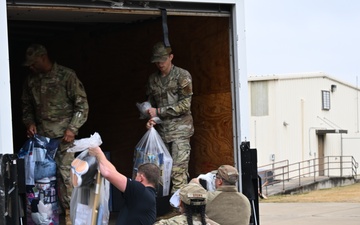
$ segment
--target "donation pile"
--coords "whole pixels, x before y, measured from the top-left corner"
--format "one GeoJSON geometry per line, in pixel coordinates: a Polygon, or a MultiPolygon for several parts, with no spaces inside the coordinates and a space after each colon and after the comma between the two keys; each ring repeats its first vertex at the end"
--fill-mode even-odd
{"type": "Polygon", "coordinates": [[[47,225],[51,224],[55,225],[59,225],[59,216],[60,208],[57,195],[56,180],[56,163],[54,158],[59,145],[59,139],[52,139],[35,134],[34,137],[28,139],[21,148],[18,154],[18,158],[24,159],[25,167],[26,200],[26,211],[27,225],[47,225]]]}

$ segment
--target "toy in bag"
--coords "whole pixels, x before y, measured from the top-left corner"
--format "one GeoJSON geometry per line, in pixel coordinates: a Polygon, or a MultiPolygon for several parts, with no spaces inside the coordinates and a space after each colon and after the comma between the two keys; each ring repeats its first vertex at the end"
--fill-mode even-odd
{"type": "Polygon", "coordinates": [[[159,166],[161,170],[161,177],[159,186],[158,191],[158,196],[165,196],[169,195],[170,184],[171,180],[171,173],[173,160],[162,139],[154,127],[151,127],[145,134],[135,147],[134,157],[133,178],[135,178],[138,170],[138,166],[144,163],[153,163],[159,166]]]}
{"type": "Polygon", "coordinates": [[[72,183],[73,187],[78,188],[76,187],[89,186],[93,183],[95,174],[97,173],[98,164],[95,156],[91,156],[88,154],[88,150],[85,150],[76,157],[71,164],[70,176],[72,183]]]}
{"type": "Polygon", "coordinates": [[[24,144],[18,153],[18,157],[24,159],[25,167],[26,198],[27,202],[26,212],[27,214],[27,225],[55,225],[59,224],[59,205],[57,197],[56,184],[56,163],[54,159],[60,140],[58,139],[52,139],[38,135],[34,135],[34,137],[28,139],[24,144]]]}

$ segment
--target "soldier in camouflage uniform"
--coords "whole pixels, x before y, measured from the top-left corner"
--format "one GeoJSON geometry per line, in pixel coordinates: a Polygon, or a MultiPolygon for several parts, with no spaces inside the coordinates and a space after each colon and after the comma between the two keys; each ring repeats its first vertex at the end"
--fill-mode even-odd
{"type": "Polygon", "coordinates": [[[32,72],[25,81],[22,95],[23,115],[23,122],[27,129],[27,133],[28,137],[32,137],[36,133],[42,136],[61,139],[55,158],[57,165],[57,174],[59,198],[62,206],[65,210],[67,216],[66,220],[67,224],[71,224],[69,216],[70,201],[72,189],[70,182],[70,165],[74,158],[74,153],[69,153],[65,151],[71,146],[80,127],[84,124],[87,119],[89,109],[85,90],[81,82],[77,77],[74,71],[51,61],[44,46],[37,44],[33,44],[26,50],[26,60],[23,66],[27,66],[32,72]]]}
{"type": "Polygon", "coordinates": [[[212,220],[206,217],[205,213],[206,205],[207,191],[200,185],[196,183],[189,183],[181,188],[179,193],[180,199],[180,207],[179,211],[182,214],[168,219],[164,219],[157,222],[153,225],[185,225],[189,224],[194,225],[220,225],[212,220]]]}
{"type": "MultiPolygon", "coordinates": [[[[151,60],[157,66],[158,71],[150,75],[148,82],[147,89],[148,99],[152,106],[148,111],[151,119],[153,117],[158,117],[163,121],[156,126],[159,133],[173,158],[172,179],[173,186],[171,192],[173,193],[184,185],[188,183],[188,167],[190,156],[190,137],[194,134],[193,120],[190,109],[193,92],[192,89],[192,78],[189,72],[172,64],[173,55],[170,48],[165,48],[164,44],[160,42],[153,46],[153,54],[151,60]]],[[[151,126],[156,125],[155,121],[150,119],[147,124],[147,129],[151,126]]]]}

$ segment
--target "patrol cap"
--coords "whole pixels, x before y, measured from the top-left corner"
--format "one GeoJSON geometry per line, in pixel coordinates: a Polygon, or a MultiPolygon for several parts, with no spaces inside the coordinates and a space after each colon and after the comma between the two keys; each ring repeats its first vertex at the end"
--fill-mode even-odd
{"type": "Polygon", "coordinates": [[[35,61],[36,57],[38,57],[42,55],[47,54],[47,50],[46,49],[43,45],[37,44],[33,44],[29,46],[26,51],[26,59],[24,63],[23,64],[24,66],[28,66],[32,65],[35,61]]]}
{"type": "Polygon", "coordinates": [[[232,166],[228,165],[223,165],[219,167],[217,172],[218,176],[219,176],[224,180],[225,180],[231,184],[235,184],[237,182],[238,178],[238,172],[236,168],[232,166]]]}
{"type": "Polygon", "coordinates": [[[207,192],[203,187],[196,183],[189,183],[181,188],[179,193],[181,201],[188,205],[206,205],[207,192]]]}
{"type": "Polygon", "coordinates": [[[160,42],[157,42],[153,47],[151,61],[153,63],[158,62],[162,62],[166,61],[168,57],[172,50],[171,47],[165,47],[164,43],[160,42]]]}

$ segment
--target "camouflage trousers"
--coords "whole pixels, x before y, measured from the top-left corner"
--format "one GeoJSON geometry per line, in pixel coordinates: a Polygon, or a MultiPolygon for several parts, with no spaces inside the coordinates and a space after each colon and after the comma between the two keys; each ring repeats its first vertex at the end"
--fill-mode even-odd
{"type": "Polygon", "coordinates": [[[70,153],[65,151],[72,145],[69,143],[61,143],[56,153],[55,159],[57,166],[57,189],[60,203],[62,207],[62,209],[70,209],[70,203],[72,192],[73,187],[70,180],[70,176],[71,164],[74,159],[74,153],[70,153]]]}
{"type": "Polygon", "coordinates": [[[190,157],[191,146],[190,145],[190,138],[186,138],[182,139],[178,139],[174,141],[169,143],[165,143],[165,144],[169,151],[172,157],[173,161],[172,174],[171,172],[172,182],[173,187],[172,185],[171,193],[174,193],[183,186],[188,183],[188,176],[189,178],[188,168],[190,157]]]}

